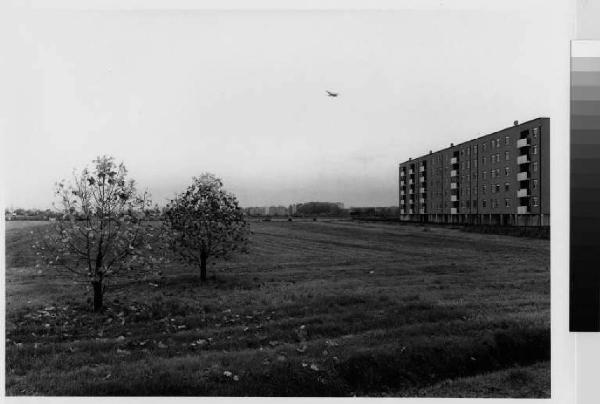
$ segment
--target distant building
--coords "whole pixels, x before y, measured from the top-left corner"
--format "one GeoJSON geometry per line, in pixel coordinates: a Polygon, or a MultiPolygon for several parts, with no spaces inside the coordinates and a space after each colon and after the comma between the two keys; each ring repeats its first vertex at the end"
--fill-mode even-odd
{"type": "Polygon", "coordinates": [[[249,207],[244,209],[246,214],[250,216],[266,216],[267,214],[267,208],[265,207],[249,207]]]}
{"type": "Polygon", "coordinates": [[[272,206],[268,208],[268,214],[271,216],[287,216],[288,214],[288,210],[289,209],[284,206],[272,206]]]}
{"type": "Polygon", "coordinates": [[[399,167],[399,197],[400,219],[407,221],[451,223],[527,225],[550,225],[550,118],[538,118],[533,120],[504,129],[448,148],[401,163],[399,167]]]}

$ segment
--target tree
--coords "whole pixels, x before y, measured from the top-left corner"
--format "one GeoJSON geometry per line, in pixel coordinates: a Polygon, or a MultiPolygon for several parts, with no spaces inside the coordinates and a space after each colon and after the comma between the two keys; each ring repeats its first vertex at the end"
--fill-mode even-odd
{"type": "Polygon", "coordinates": [[[192,184],[185,192],[178,195],[167,205],[164,214],[164,224],[167,229],[166,233],[170,238],[170,246],[180,259],[188,263],[199,267],[201,283],[206,281],[206,265],[209,257],[227,257],[235,251],[246,251],[248,242],[249,228],[244,216],[243,211],[234,195],[224,190],[222,181],[218,178],[211,174],[204,174],[199,177],[194,177],[192,184]]]}
{"type": "Polygon", "coordinates": [[[36,247],[45,264],[51,267],[65,270],[84,283],[90,285],[93,292],[93,308],[95,312],[102,311],[107,279],[128,272],[133,275],[147,269],[149,263],[153,261],[151,253],[153,239],[161,229],[147,220],[147,212],[151,202],[147,192],[138,195],[134,180],[127,180],[127,171],[123,163],[117,165],[112,157],[102,156],[93,161],[94,165],[93,170],[85,169],[78,173],[74,172],[71,182],[63,180],[56,185],[56,195],[59,201],[54,205],[61,214],[55,224],[50,226],[44,238],[36,247]]]}

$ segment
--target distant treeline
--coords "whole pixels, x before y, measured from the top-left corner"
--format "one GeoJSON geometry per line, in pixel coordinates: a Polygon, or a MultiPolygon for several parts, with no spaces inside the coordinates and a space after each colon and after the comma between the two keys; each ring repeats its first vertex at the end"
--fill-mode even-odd
{"type": "Polygon", "coordinates": [[[300,216],[347,216],[349,212],[337,203],[323,202],[309,202],[307,203],[303,203],[296,205],[296,214],[300,216]]]}
{"type": "MultiPolygon", "coordinates": [[[[5,209],[5,220],[9,221],[13,220],[28,221],[44,221],[61,219],[64,213],[51,210],[52,209],[28,209],[18,208],[16,209],[5,209]]],[[[158,208],[146,210],[152,220],[161,220],[162,216],[162,210],[158,208]]]]}
{"type": "Polygon", "coordinates": [[[5,219],[8,220],[46,220],[55,219],[60,217],[63,215],[49,209],[44,210],[38,209],[28,209],[18,208],[16,209],[5,209],[5,219]]]}
{"type": "Polygon", "coordinates": [[[399,207],[358,207],[344,208],[343,204],[339,202],[319,202],[318,201],[290,205],[287,208],[283,206],[261,207],[248,207],[244,209],[248,216],[265,216],[314,217],[366,217],[391,218],[399,216],[399,207]]]}
{"type": "Polygon", "coordinates": [[[350,216],[354,218],[355,217],[362,217],[385,218],[399,218],[399,207],[393,207],[355,207],[350,209],[350,216]]]}
{"type": "MultiPolygon", "coordinates": [[[[266,207],[251,207],[243,208],[247,216],[302,217],[325,217],[380,218],[394,218],[399,216],[399,207],[358,207],[344,208],[342,203],[336,202],[308,202],[291,205],[287,207],[282,206],[266,207]]],[[[6,220],[53,220],[62,218],[62,213],[57,212],[50,209],[6,209],[5,214],[6,220]]],[[[157,207],[149,211],[151,217],[158,221],[162,218],[162,209],[157,207]]]]}

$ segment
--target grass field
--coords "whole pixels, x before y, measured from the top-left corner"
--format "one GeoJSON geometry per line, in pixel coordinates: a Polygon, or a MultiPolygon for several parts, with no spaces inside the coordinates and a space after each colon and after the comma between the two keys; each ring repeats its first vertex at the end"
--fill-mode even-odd
{"type": "Polygon", "coordinates": [[[6,241],[7,329],[6,385],[7,395],[226,395],[249,396],[353,396],[524,397],[550,397],[550,323],[549,241],[464,232],[446,228],[429,228],[393,223],[356,223],[348,221],[286,222],[252,222],[251,253],[210,267],[208,284],[200,286],[194,269],[170,263],[162,277],[113,283],[106,298],[108,308],[103,314],[90,314],[83,289],[67,278],[36,269],[30,243],[40,228],[7,223],[6,241]]]}

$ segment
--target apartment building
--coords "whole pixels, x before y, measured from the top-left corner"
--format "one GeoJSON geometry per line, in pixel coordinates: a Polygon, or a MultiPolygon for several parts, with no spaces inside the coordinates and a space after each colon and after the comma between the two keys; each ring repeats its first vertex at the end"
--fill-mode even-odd
{"type": "Polygon", "coordinates": [[[550,219],[550,118],[538,118],[521,124],[515,121],[513,126],[457,145],[451,144],[448,148],[406,161],[399,165],[399,197],[400,219],[404,221],[532,226],[549,226],[550,219]]]}

